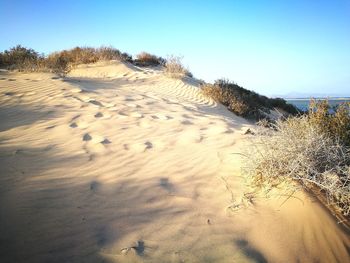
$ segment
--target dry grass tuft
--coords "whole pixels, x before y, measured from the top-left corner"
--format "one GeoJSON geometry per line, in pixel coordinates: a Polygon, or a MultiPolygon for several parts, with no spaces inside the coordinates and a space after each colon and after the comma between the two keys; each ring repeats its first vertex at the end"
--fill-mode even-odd
{"type": "Polygon", "coordinates": [[[349,118],[349,107],[345,105],[339,107],[336,112],[332,114],[324,110],[329,106],[327,102],[319,103],[315,102],[311,104],[309,113],[303,116],[297,117],[292,117],[285,120],[279,120],[268,129],[262,128],[258,131],[257,135],[253,140],[250,151],[246,154],[244,172],[251,178],[254,185],[261,185],[266,183],[272,187],[288,180],[293,180],[298,182],[306,188],[312,190],[317,189],[326,199],[329,206],[346,216],[350,216],[350,163],[349,132],[350,119],[349,118]]]}
{"type": "Polygon", "coordinates": [[[182,78],[187,76],[188,77],[193,77],[192,73],[187,69],[184,67],[181,61],[182,61],[182,57],[172,55],[167,58],[165,65],[165,70],[166,74],[174,78],[182,78]]]}

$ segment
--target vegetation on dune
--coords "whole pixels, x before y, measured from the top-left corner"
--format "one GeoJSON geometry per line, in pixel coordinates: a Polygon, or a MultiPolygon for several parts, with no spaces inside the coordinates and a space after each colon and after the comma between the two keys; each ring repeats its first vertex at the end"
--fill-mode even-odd
{"type": "Polygon", "coordinates": [[[260,125],[252,139],[252,144],[246,149],[243,171],[255,186],[272,188],[288,180],[296,181],[305,188],[314,192],[325,199],[330,208],[346,216],[350,216],[350,104],[341,104],[336,109],[332,109],[327,101],[311,101],[308,112],[299,112],[294,106],[279,98],[271,99],[245,89],[234,83],[226,80],[218,80],[213,84],[203,84],[203,92],[224,105],[231,111],[240,116],[257,120],[260,125]],[[282,109],[290,115],[285,118],[274,120],[269,120],[267,114],[274,108],[282,109]]]}
{"type": "Polygon", "coordinates": [[[238,115],[243,117],[250,118],[258,120],[263,119],[267,119],[271,109],[277,108],[281,109],[290,114],[296,115],[299,111],[293,105],[286,103],[286,101],[280,98],[273,99],[265,96],[260,95],[252,91],[245,89],[237,84],[224,79],[219,79],[213,84],[207,84],[203,85],[203,93],[211,97],[226,106],[231,111],[238,115]]]}
{"type": "Polygon", "coordinates": [[[19,45],[15,47],[0,53],[0,67],[11,70],[28,71],[43,71],[61,73],[66,73],[79,64],[85,64],[94,63],[100,61],[118,60],[131,63],[137,66],[145,67],[152,66],[161,66],[165,68],[166,74],[176,78],[181,78],[185,76],[192,77],[192,74],[181,64],[181,57],[171,56],[167,59],[145,52],[138,54],[134,60],[128,53],[123,53],[117,49],[112,47],[102,47],[98,48],[86,47],[76,47],[72,49],[54,52],[46,56],[37,52],[32,49],[23,47],[19,45]]]}
{"type": "Polygon", "coordinates": [[[32,49],[23,47],[21,45],[17,45],[17,46],[5,51],[0,53],[0,67],[5,67],[9,69],[16,69],[23,70],[26,68],[31,68],[36,69],[38,64],[43,60],[44,60],[44,56],[39,54],[39,53],[32,49]]]}
{"type": "Polygon", "coordinates": [[[308,112],[304,115],[291,117],[272,124],[270,129],[261,128],[253,138],[252,144],[246,155],[244,171],[251,178],[253,183],[258,186],[267,185],[271,187],[278,185],[286,180],[294,180],[300,183],[304,187],[325,197],[329,206],[346,216],[350,216],[350,111],[349,104],[342,104],[332,114],[329,110],[330,106],[327,101],[317,102],[313,101],[308,112]]]}
{"type": "Polygon", "coordinates": [[[166,61],[165,66],[165,73],[174,78],[182,78],[186,76],[189,77],[193,77],[192,73],[187,69],[183,66],[182,61],[182,57],[176,56],[169,56],[166,61]]]}
{"type": "Polygon", "coordinates": [[[52,72],[65,73],[75,66],[81,64],[93,63],[106,60],[118,60],[132,62],[132,58],[129,54],[120,52],[119,50],[112,47],[102,47],[98,48],[86,47],[78,47],[68,50],[52,53],[47,56],[42,55],[32,49],[23,47],[19,45],[15,47],[0,53],[0,67],[12,70],[27,71],[48,71],[52,72]]]}
{"type": "Polygon", "coordinates": [[[133,62],[135,65],[140,66],[160,66],[158,65],[164,66],[166,62],[166,61],[164,58],[156,56],[146,52],[142,52],[137,55],[135,60],[133,62]]]}

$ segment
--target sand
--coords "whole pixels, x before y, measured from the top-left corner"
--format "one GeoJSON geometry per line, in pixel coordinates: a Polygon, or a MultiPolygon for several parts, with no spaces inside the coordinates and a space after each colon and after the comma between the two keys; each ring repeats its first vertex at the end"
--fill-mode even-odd
{"type": "Polygon", "coordinates": [[[197,81],[192,79],[179,80],[167,77],[160,70],[135,67],[117,62],[79,66],[64,79],[49,73],[0,73],[0,262],[328,262],[349,262],[349,232],[331,216],[321,204],[301,190],[291,198],[281,189],[272,197],[255,199],[252,204],[240,203],[242,196],[250,191],[241,174],[241,159],[239,154],[247,144],[244,132],[254,125],[230,113],[227,109],[202,95],[197,81]]]}

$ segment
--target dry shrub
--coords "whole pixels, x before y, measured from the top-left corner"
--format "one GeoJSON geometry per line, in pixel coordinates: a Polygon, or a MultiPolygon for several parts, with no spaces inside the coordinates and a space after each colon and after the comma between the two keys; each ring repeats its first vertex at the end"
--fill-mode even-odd
{"type": "Polygon", "coordinates": [[[18,45],[9,50],[5,50],[5,51],[0,53],[0,67],[5,68],[7,68],[11,70],[15,69],[22,70],[28,69],[32,71],[36,70],[38,67],[39,62],[40,62],[45,58],[37,52],[32,49],[23,47],[24,46],[18,45]]]}
{"type": "Polygon", "coordinates": [[[125,61],[130,61],[132,60],[131,56],[126,53],[121,53],[119,50],[112,47],[102,47],[98,48],[84,47],[77,47],[70,50],[65,50],[58,52],[53,53],[48,56],[46,60],[47,64],[47,67],[55,71],[68,71],[72,68],[80,64],[87,64],[94,63],[100,61],[116,60],[125,61]]]}
{"type": "Polygon", "coordinates": [[[233,96],[230,90],[221,88],[221,87],[214,85],[209,85],[211,84],[203,86],[202,91],[207,95],[212,98],[216,101],[221,103],[226,106],[231,111],[235,113],[236,115],[241,116],[247,117],[250,113],[250,109],[248,105],[242,100],[240,100],[237,96],[233,96]]]}
{"type": "Polygon", "coordinates": [[[331,108],[327,100],[323,100],[319,101],[315,100],[311,100],[308,114],[309,120],[312,124],[316,126],[329,136],[333,138],[338,139],[345,145],[350,146],[350,103],[343,103],[339,105],[334,109],[331,108]]]}
{"type": "Polygon", "coordinates": [[[146,52],[141,52],[141,53],[137,55],[135,61],[134,59],[134,64],[138,66],[152,66],[165,65],[165,59],[156,56],[146,52]]]}
{"type": "Polygon", "coordinates": [[[349,116],[344,113],[350,114],[342,106],[333,114],[325,111],[325,107],[328,105],[327,101],[320,104],[312,104],[309,113],[303,116],[289,118],[284,121],[280,120],[273,124],[273,128],[268,129],[264,128],[259,129],[257,135],[253,140],[252,145],[246,155],[245,162],[244,172],[249,175],[255,185],[267,184],[271,186],[277,185],[286,180],[295,180],[308,189],[318,189],[322,195],[326,197],[328,204],[346,216],[350,215],[350,147],[344,143],[343,136],[345,129],[336,130],[335,126],[342,127],[349,127],[350,123],[349,116]]]}
{"type": "Polygon", "coordinates": [[[172,56],[168,56],[168,57],[165,64],[165,73],[174,78],[182,78],[186,76],[189,77],[193,77],[192,73],[187,69],[183,66],[182,61],[182,57],[178,56],[170,55],[172,56]]]}
{"type": "Polygon", "coordinates": [[[32,49],[25,48],[19,45],[9,50],[6,50],[0,54],[0,66],[11,70],[30,71],[47,71],[65,73],[75,66],[81,64],[86,64],[106,60],[118,60],[132,62],[132,57],[126,53],[121,53],[119,50],[112,47],[102,47],[98,48],[86,47],[78,47],[68,50],[52,53],[46,57],[40,55],[32,49]]]}
{"type": "Polygon", "coordinates": [[[288,113],[294,115],[298,113],[298,111],[293,105],[287,104],[285,100],[279,98],[275,99],[271,99],[239,86],[237,84],[224,79],[220,79],[215,81],[214,85],[210,84],[207,84],[202,87],[202,91],[208,96],[221,103],[226,106],[229,110],[233,112],[239,116],[241,116],[258,120],[266,118],[266,114],[269,114],[271,109],[276,107],[280,108],[284,110],[288,113]]]}

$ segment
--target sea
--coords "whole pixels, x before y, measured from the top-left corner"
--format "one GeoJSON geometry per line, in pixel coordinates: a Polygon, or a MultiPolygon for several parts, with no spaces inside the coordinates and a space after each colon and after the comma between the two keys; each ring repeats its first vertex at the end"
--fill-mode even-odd
{"type": "MultiPolygon", "coordinates": [[[[304,111],[308,110],[311,99],[307,98],[301,98],[299,99],[285,99],[288,103],[292,104],[302,111],[304,111]]],[[[350,102],[350,98],[318,98],[315,100],[325,100],[327,99],[329,103],[332,108],[342,103],[348,103],[350,102]]]]}

